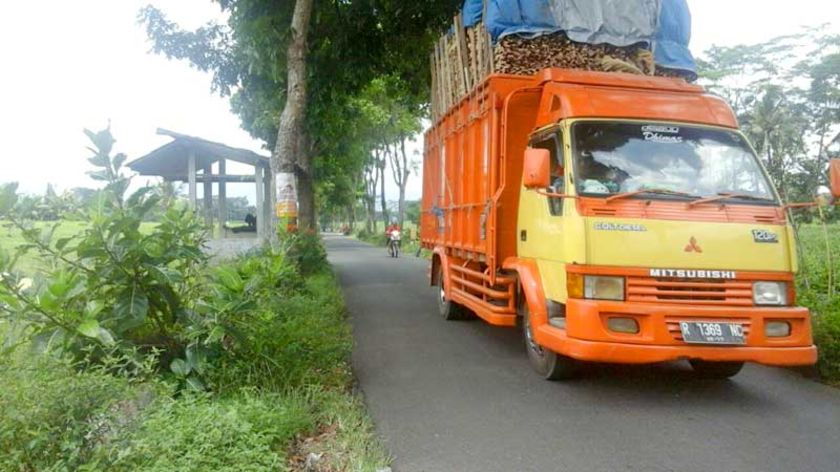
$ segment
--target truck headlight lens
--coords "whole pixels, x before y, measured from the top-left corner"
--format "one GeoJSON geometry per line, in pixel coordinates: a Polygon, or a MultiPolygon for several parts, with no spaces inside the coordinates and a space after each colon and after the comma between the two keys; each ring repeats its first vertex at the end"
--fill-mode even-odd
{"type": "Polygon", "coordinates": [[[623,301],[625,296],[624,283],[624,277],[591,276],[586,275],[584,279],[584,297],[588,299],[607,300],[623,301]]]}
{"type": "Polygon", "coordinates": [[[753,283],[753,297],[755,305],[770,306],[783,306],[787,304],[787,284],[784,282],[777,282],[761,281],[753,283]]]}

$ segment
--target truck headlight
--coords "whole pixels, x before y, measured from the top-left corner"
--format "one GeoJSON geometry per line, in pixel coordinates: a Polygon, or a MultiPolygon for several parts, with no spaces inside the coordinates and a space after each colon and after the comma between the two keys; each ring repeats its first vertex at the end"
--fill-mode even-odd
{"type": "Polygon", "coordinates": [[[624,289],[625,281],[624,277],[587,276],[584,279],[584,297],[587,299],[608,300],[623,301],[625,297],[625,291],[624,289]]]}
{"type": "Polygon", "coordinates": [[[768,306],[783,306],[787,304],[787,284],[783,282],[758,281],[753,283],[753,297],[755,305],[768,306]]]}

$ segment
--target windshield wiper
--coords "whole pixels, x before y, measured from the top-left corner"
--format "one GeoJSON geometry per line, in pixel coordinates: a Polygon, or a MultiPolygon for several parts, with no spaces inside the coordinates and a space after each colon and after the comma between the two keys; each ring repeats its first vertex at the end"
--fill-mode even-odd
{"type": "Polygon", "coordinates": [[[693,201],[689,203],[689,207],[694,207],[694,206],[706,203],[710,203],[732,199],[740,199],[758,201],[772,202],[775,200],[772,199],[745,194],[741,194],[730,192],[719,192],[716,196],[712,196],[693,201]]]}
{"type": "Polygon", "coordinates": [[[607,198],[606,202],[610,202],[635,196],[645,194],[664,195],[675,196],[698,199],[702,197],[699,196],[690,194],[691,193],[682,192],[666,189],[651,188],[653,189],[646,189],[629,192],[625,192],[613,195],[607,198]]]}

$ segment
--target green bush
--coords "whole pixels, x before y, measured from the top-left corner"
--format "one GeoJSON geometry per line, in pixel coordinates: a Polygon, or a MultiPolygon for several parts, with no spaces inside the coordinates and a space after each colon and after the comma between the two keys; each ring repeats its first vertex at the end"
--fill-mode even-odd
{"type": "Polygon", "coordinates": [[[42,356],[18,353],[14,356],[0,357],[0,459],[0,470],[75,470],[89,461],[96,448],[99,437],[98,430],[115,405],[132,400],[137,392],[127,380],[97,371],[79,372],[66,362],[42,356]]]}
{"type": "Polygon", "coordinates": [[[347,364],[352,344],[349,327],[346,321],[341,296],[330,273],[324,272],[306,279],[304,289],[293,295],[281,296],[269,293],[253,298],[256,306],[252,312],[230,327],[236,334],[236,342],[230,344],[226,355],[215,360],[207,376],[213,390],[221,393],[233,391],[243,386],[253,386],[266,391],[278,391],[307,385],[346,386],[350,379],[347,364]]]}
{"type": "Polygon", "coordinates": [[[312,231],[298,232],[298,231],[281,234],[281,241],[285,247],[284,251],[288,259],[297,269],[304,276],[317,273],[324,270],[328,267],[326,255],[326,252],[318,234],[312,231]]]}
{"type": "Polygon", "coordinates": [[[176,208],[167,201],[166,196],[147,186],[127,196],[130,179],[122,175],[122,165],[127,157],[121,154],[111,156],[114,139],[107,129],[97,133],[85,131],[96,149],[89,161],[97,169],[89,174],[106,185],[98,194],[97,203],[80,214],[87,225],[77,234],[57,239],[53,237],[60,222],[46,227],[35,225],[17,207],[16,185],[0,186],[0,217],[7,218],[23,241],[11,254],[0,250],[0,304],[4,304],[21,342],[32,341],[34,345],[58,349],[75,357],[98,363],[115,351],[127,354],[159,352],[164,366],[184,355],[196,324],[194,305],[199,296],[206,257],[201,248],[206,239],[203,225],[190,210],[176,208]],[[48,261],[52,264],[32,283],[26,282],[16,269],[16,259],[29,252],[36,252],[41,261],[48,261]],[[162,221],[146,234],[140,230],[145,217],[153,208],[166,208],[162,221]]]}
{"type": "Polygon", "coordinates": [[[314,427],[314,416],[306,399],[299,395],[260,395],[242,392],[232,398],[213,398],[206,396],[186,396],[177,400],[167,399],[159,402],[143,415],[142,421],[136,428],[128,430],[107,447],[98,449],[94,462],[100,469],[112,471],[158,471],[162,472],[181,471],[266,471],[283,470],[286,462],[285,449],[295,436],[314,427]]]}
{"type": "Polygon", "coordinates": [[[818,366],[821,374],[827,381],[835,383],[840,382],[840,279],[840,228],[835,224],[824,228],[820,225],[802,225],[799,229],[798,235],[800,247],[801,268],[797,280],[798,303],[811,309],[813,322],[815,343],[819,350],[818,366]]]}

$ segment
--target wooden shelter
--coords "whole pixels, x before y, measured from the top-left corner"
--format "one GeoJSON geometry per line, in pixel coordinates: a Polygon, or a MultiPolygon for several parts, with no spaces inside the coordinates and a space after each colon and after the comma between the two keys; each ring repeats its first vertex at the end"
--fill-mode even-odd
{"type": "Polygon", "coordinates": [[[129,168],[141,175],[162,177],[165,181],[186,182],[189,186],[189,202],[197,210],[197,187],[200,182],[203,186],[203,213],[208,224],[212,225],[214,217],[212,209],[213,183],[217,183],[219,204],[218,225],[223,236],[227,213],[227,183],[255,183],[256,201],[257,235],[262,238],[268,237],[268,222],[271,218],[270,203],[271,192],[274,187],[270,170],[270,158],[247,150],[229,147],[223,144],[158,128],[157,134],[172,137],[173,141],[128,164],[129,168]],[[254,168],[253,173],[248,175],[227,175],[227,161],[237,162],[254,168]]]}

